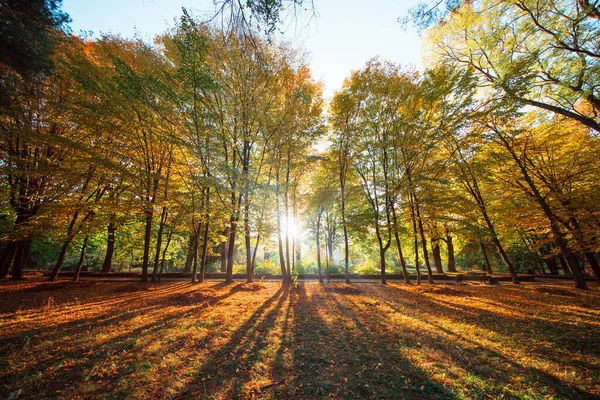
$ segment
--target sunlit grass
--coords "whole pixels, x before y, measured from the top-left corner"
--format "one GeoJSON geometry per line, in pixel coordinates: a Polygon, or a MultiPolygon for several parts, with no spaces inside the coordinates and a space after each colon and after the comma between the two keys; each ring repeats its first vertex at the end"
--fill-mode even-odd
{"type": "Polygon", "coordinates": [[[0,287],[0,396],[5,397],[20,389],[23,398],[57,397],[66,398],[315,398],[337,396],[348,398],[476,398],[496,397],[581,399],[600,396],[600,353],[597,344],[600,315],[600,294],[596,288],[587,294],[564,286],[527,285],[498,287],[437,285],[407,286],[395,283],[387,286],[366,283],[321,285],[315,282],[302,283],[296,288],[286,288],[273,281],[251,285],[210,282],[199,285],[177,282],[149,285],[112,282],[49,285],[37,282],[3,283],[0,287]]]}

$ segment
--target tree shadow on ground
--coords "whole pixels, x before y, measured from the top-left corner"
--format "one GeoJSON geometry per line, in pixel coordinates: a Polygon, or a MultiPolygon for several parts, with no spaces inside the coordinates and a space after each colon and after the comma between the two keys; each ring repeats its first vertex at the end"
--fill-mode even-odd
{"type": "MultiPolygon", "coordinates": [[[[536,388],[537,393],[543,392],[571,399],[589,399],[595,396],[539,368],[524,365],[502,354],[504,350],[522,352],[519,356],[536,357],[541,361],[546,360],[562,366],[566,365],[583,373],[589,372],[591,378],[594,379],[593,366],[588,361],[577,359],[571,356],[578,353],[582,348],[586,348],[590,355],[598,358],[597,343],[592,327],[573,327],[566,323],[562,324],[551,323],[538,318],[522,319],[518,317],[512,317],[475,306],[471,307],[443,297],[432,298],[421,296],[418,307],[409,307],[411,316],[419,320],[430,328],[405,332],[404,342],[412,347],[423,342],[429,343],[430,349],[423,352],[431,354],[430,358],[435,361],[440,352],[446,354],[441,358],[451,360],[454,366],[473,376],[473,381],[493,382],[493,386],[485,383],[472,385],[481,388],[480,393],[474,393],[475,397],[496,395],[501,387],[508,388],[516,382],[521,386],[536,388]],[[484,336],[487,331],[506,341],[507,348],[497,350],[495,343],[489,344],[484,340],[474,340],[456,328],[450,330],[443,321],[456,321],[462,326],[471,326],[484,336]],[[590,328],[592,333],[587,336],[580,333],[590,328]],[[557,347],[566,354],[556,354],[557,347]],[[548,343],[552,344],[553,351],[548,351],[548,343]],[[534,342],[543,344],[534,346],[534,342]]],[[[408,310],[402,299],[398,299],[393,292],[404,291],[398,287],[388,287],[382,293],[388,305],[393,308],[395,313],[405,314],[408,310]],[[386,291],[392,296],[385,296],[386,291]]]]}

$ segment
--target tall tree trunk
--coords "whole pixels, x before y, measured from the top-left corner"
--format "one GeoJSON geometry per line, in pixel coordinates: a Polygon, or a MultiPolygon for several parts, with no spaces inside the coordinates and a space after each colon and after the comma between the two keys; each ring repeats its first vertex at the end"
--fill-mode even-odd
{"type": "Polygon", "coordinates": [[[480,245],[486,268],[486,272],[489,274],[492,274],[493,272],[491,266],[491,265],[485,246],[483,242],[480,242],[480,245]]]}
{"type": "Polygon", "coordinates": [[[431,238],[432,251],[434,262],[435,263],[436,273],[441,274],[443,274],[442,262],[441,257],[441,253],[439,243],[439,239],[437,236],[435,239],[431,238]]]}
{"type": "Polygon", "coordinates": [[[153,210],[150,208],[145,211],[145,226],[144,247],[143,252],[142,275],[141,282],[148,282],[148,273],[149,259],[151,240],[152,227],[153,215],[153,210]]]}
{"type": "Polygon", "coordinates": [[[114,253],[115,247],[115,236],[116,228],[114,222],[112,221],[115,216],[111,215],[111,220],[107,228],[107,247],[104,260],[101,271],[101,273],[110,273],[112,266],[112,261],[114,253]]]}
{"type": "Polygon", "coordinates": [[[404,257],[399,236],[398,227],[398,222],[395,208],[392,204],[392,215],[394,227],[394,236],[398,252],[398,256],[402,269],[403,273],[404,283],[409,284],[411,283],[406,264],[406,261],[404,257]]]}
{"type": "Polygon", "coordinates": [[[416,217],[415,206],[412,195],[410,195],[410,199],[411,213],[413,229],[414,244],[415,260],[415,265],[417,276],[417,285],[420,285],[421,281],[421,276],[419,264],[419,256],[418,249],[419,251],[418,241],[417,224],[416,217]]]}
{"type": "Polygon", "coordinates": [[[58,259],[49,277],[48,281],[52,282],[57,280],[58,275],[61,268],[63,264],[66,254],[71,243],[74,238],[75,237],[69,236],[64,241],[60,251],[58,259]]]}
{"type": "Polygon", "coordinates": [[[429,285],[434,283],[433,279],[431,266],[429,260],[428,252],[427,247],[427,242],[425,237],[423,225],[422,220],[420,213],[420,209],[418,201],[415,194],[413,194],[413,197],[417,216],[418,226],[420,234],[423,252],[424,254],[424,259],[427,271],[428,281],[429,285]]]}
{"type": "MultiPolygon", "coordinates": [[[[195,235],[195,233],[190,233],[190,234],[188,242],[188,247],[185,265],[184,266],[184,273],[191,273],[192,269],[193,258],[194,254],[193,255],[195,243],[197,239],[195,235]]],[[[225,257],[226,260],[226,254],[224,257],[225,257]]]]}
{"type": "Polygon", "coordinates": [[[447,231],[446,236],[446,240],[448,256],[448,263],[447,268],[448,272],[457,272],[456,270],[455,257],[454,250],[453,237],[447,231]]]}
{"type": "Polygon", "coordinates": [[[237,221],[235,215],[231,221],[231,225],[229,235],[228,246],[227,267],[225,283],[233,283],[233,267],[235,255],[235,245],[236,239],[237,221]]]}
{"type": "Polygon", "coordinates": [[[380,243],[379,248],[380,261],[381,275],[381,284],[383,285],[387,285],[386,272],[386,263],[385,256],[386,250],[380,243]]]}
{"type": "Polygon", "coordinates": [[[164,272],[166,254],[170,244],[172,237],[173,233],[173,229],[171,229],[167,237],[167,241],[163,250],[162,255],[160,271],[158,277],[158,281],[160,282],[162,278],[163,270],[164,272]]]}
{"type": "Polygon", "coordinates": [[[194,227],[195,231],[196,240],[194,244],[193,255],[193,263],[192,276],[191,283],[196,283],[197,281],[198,263],[199,241],[200,233],[201,233],[203,224],[200,222],[197,223],[197,227],[198,228],[194,227]]]}
{"type": "Polygon", "coordinates": [[[156,282],[157,280],[159,263],[160,261],[160,253],[162,246],[162,239],[164,228],[166,222],[167,216],[167,207],[165,204],[162,209],[158,232],[157,233],[157,237],[155,254],[154,261],[152,276],[151,281],[156,282]]]}
{"type": "Polygon", "coordinates": [[[256,259],[260,241],[261,237],[260,233],[259,235],[258,233],[256,241],[252,254],[252,269],[253,273],[254,273],[256,265],[256,259]]]}
{"type": "Polygon", "coordinates": [[[278,246],[279,260],[282,276],[283,283],[290,283],[290,279],[287,274],[287,270],[286,265],[283,247],[282,234],[280,200],[280,189],[279,176],[279,172],[277,169],[276,174],[276,192],[275,196],[276,200],[276,214],[277,230],[278,246]]]}
{"type": "Polygon", "coordinates": [[[210,216],[207,212],[206,219],[208,220],[204,224],[203,244],[202,249],[201,258],[200,273],[199,282],[201,283],[205,281],[205,275],[207,259],[208,242],[209,236],[210,216]]]}
{"type": "Polygon", "coordinates": [[[226,239],[222,241],[220,245],[220,259],[221,261],[220,272],[225,273],[227,270],[227,246],[228,242],[227,239],[229,235],[229,229],[227,226],[224,230],[223,235],[226,239]]]}
{"type": "Polygon", "coordinates": [[[86,234],[86,235],[83,242],[81,251],[80,258],[76,267],[75,272],[73,279],[76,283],[79,279],[80,274],[83,264],[87,248],[89,236],[89,234],[86,234]]]}
{"type": "Polygon", "coordinates": [[[252,252],[251,237],[249,215],[249,208],[248,199],[246,199],[244,214],[244,233],[245,239],[246,261],[247,283],[252,283],[254,280],[254,273],[252,259],[252,252]]]}
{"type": "Polygon", "coordinates": [[[319,283],[323,283],[321,268],[321,260],[320,233],[320,229],[322,213],[322,209],[323,208],[319,207],[317,214],[316,238],[317,262],[318,270],[319,283]]]}

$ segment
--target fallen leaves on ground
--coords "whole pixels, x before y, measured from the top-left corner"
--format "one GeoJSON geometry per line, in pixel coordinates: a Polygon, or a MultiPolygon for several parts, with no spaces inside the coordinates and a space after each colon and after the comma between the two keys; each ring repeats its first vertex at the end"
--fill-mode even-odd
{"type": "Polygon", "coordinates": [[[577,291],[565,285],[419,285],[358,283],[322,285],[316,282],[299,283],[298,287],[286,287],[275,281],[244,284],[165,282],[155,285],[124,282],[46,283],[34,280],[19,282],[0,282],[0,398],[19,391],[19,398],[258,398],[404,398],[408,399],[451,398],[529,398],[584,399],[600,396],[600,352],[597,343],[600,326],[600,293],[595,285],[590,292],[577,291]]]}

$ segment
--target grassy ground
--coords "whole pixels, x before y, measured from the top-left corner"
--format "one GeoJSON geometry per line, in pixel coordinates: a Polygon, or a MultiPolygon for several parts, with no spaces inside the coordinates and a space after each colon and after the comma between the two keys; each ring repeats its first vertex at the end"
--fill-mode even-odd
{"type": "Polygon", "coordinates": [[[20,389],[19,398],[288,398],[306,399],[328,397],[351,398],[530,398],[579,399],[600,398],[600,291],[596,285],[591,292],[576,291],[568,285],[434,285],[408,286],[396,283],[386,286],[370,283],[320,285],[311,281],[289,289],[274,281],[251,285],[210,282],[199,285],[173,281],[154,285],[124,282],[47,283],[28,281],[20,283],[0,282],[0,398],[5,398],[20,389]]]}

